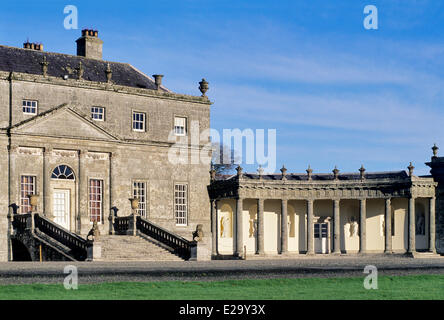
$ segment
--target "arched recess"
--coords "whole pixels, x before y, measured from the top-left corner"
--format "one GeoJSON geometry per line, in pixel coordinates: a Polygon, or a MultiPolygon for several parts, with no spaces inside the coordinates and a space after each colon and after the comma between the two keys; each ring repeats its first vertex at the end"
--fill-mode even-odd
{"type": "Polygon", "coordinates": [[[415,242],[416,250],[427,250],[429,245],[428,241],[429,227],[428,229],[429,223],[429,216],[425,205],[422,201],[424,199],[418,199],[415,203],[415,242]]]}
{"type": "Polygon", "coordinates": [[[296,213],[295,207],[291,204],[287,204],[287,212],[288,218],[287,216],[288,234],[288,251],[295,251],[295,252],[299,251],[299,217],[296,213]]]}
{"type": "Polygon", "coordinates": [[[234,250],[233,241],[234,219],[233,211],[233,206],[230,202],[231,198],[230,200],[221,201],[220,206],[218,210],[218,252],[222,254],[233,254],[233,248],[234,250]]]}

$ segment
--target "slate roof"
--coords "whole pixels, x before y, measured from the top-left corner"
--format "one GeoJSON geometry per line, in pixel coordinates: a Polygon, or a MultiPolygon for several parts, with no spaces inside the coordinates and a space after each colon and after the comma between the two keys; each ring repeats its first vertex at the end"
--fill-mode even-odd
{"type": "MultiPolygon", "coordinates": [[[[68,74],[70,78],[78,79],[78,69],[80,60],[82,62],[84,71],[83,80],[107,83],[106,72],[108,62],[112,73],[112,80],[114,84],[138,88],[156,89],[154,81],[130,65],[125,63],[110,62],[65,54],[55,53],[4,46],[0,46],[0,71],[25,73],[29,74],[42,75],[42,68],[41,63],[45,55],[48,63],[47,75],[51,76],[63,78],[64,75],[68,74]]],[[[161,90],[168,91],[167,89],[161,87],[161,90]]]]}
{"type": "MultiPolygon", "coordinates": [[[[365,180],[378,179],[386,179],[395,180],[404,179],[408,178],[408,174],[404,171],[393,171],[389,172],[373,172],[365,173],[365,180]]],[[[341,181],[360,180],[360,173],[339,173],[338,180],[341,181]]],[[[322,173],[318,174],[312,174],[312,181],[319,181],[334,180],[334,175],[326,173],[322,173]]],[[[287,173],[286,178],[287,180],[302,181],[307,181],[308,179],[307,174],[287,173]]],[[[275,180],[282,180],[282,174],[262,174],[262,180],[266,181],[275,180]]],[[[259,175],[255,173],[243,173],[243,179],[259,180],[259,175]]],[[[215,180],[228,180],[232,178],[236,177],[236,175],[217,175],[215,180]]]]}

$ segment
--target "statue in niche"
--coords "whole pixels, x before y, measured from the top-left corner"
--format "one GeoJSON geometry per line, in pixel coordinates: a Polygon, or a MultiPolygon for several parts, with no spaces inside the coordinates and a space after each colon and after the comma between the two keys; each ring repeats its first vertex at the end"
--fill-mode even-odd
{"type": "Polygon", "coordinates": [[[349,236],[350,238],[352,234],[351,231],[351,226],[349,222],[346,222],[344,225],[344,235],[349,238],[349,236]]]}
{"type": "Polygon", "coordinates": [[[222,216],[220,222],[221,227],[220,229],[221,233],[221,237],[223,238],[227,238],[228,237],[229,225],[229,221],[230,221],[229,217],[226,217],[222,216]]]}
{"type": "Polygon", "coordinates": [[[257,220],[256,220],[250,216],[249,223],[249,238],[253,238],[255,236],[257,227],[257,220]]]}
{"type": "Polygon", "coordinates": [[[421,212],[417,214],[416,213],[415,230],[417,235],[425,235],[425,219],[424,214],[425,213],[421,212]]]}
{"type": "Polygon", "coordinates": [[[359,226],[355,218],[356,217],[351,217],[350,224],[350,236],[352,237],[356,237],[358,236],[358,232],[359,226]]]}

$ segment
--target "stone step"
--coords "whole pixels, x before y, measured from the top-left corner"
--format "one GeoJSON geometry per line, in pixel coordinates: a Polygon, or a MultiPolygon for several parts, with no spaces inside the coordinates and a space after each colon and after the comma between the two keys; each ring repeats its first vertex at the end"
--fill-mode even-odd
{"type": "Polygon", "coordinates": [[[96,239],[95,243],[97,247],[101,246],[101,258],[96,259],[100,261],[183,261],[183,260],[166,249],[147,239],[137,236],[115,235],[104,235],[106,236],[101,236],[96,239]]]}

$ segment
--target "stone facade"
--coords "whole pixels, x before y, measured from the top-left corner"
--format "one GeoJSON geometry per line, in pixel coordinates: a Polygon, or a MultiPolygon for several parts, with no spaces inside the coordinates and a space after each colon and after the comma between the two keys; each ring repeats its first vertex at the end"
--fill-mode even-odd
{"type": "MultiPolygon", "coordinates": [[[[101,181],[100,218],[99,229],[104,235],[109,231],[108,218],[112,207],[118,208],[118,216],[125,216],[131,213],[129,198],[133,197],[134,182],[144,182],[146,187],[146,218],[161,226],[190,240],[197,225],[202,223],[204,235],[210,233],[210,206],[206,188],[209,183],[209,166],[204,164],[172,164],[168,158],[168,152],[174,141],[168,138],[174,127],[174,117],[185,117],[187,129],[192,121],[198,121],[201,131],[210,127],[210,102],[208,98],[176,94],[163,87],[156,86],[153,80],[131,66],[101,62],[101,41],[93,35],[92,41],[87,34],[78,40],[78,53],[84,57],[38,52],[29,49],[1,48],[7,54],[14,50],[23,63],[28,56],[37,57],[26,62],[30,64],[43,56],[48,63],[46,73],[38,60],[28,68],[37,72],[23,72],[3,67],[14,63],[0,63],[0,107],[4,110],[0,114],[0,200],[0,261],[11,259],[7,231],[8,206],[14,203],[20,206],[23,196],[22,176],[32,176],[35,180],[35,193],[39,195],[38,211],[53,219],[56,204],[55,191],[64,190],[68,196],[63,202],[68,205],[66,228],[84,236],[92,227],[90,185],[92,179],[101,181]],[[185,184],[187,188],[186,225],[176,225],[174,200],[176,183],[185,184]],[[75,179],[52,179],[52,172],[60,165],[70,167],[75,179]],[[133,110],[145,114],[145,130],[133,131],[133,110]],[[37,101],[37,109],[34,115],[23,112],[23,100],[37,101]],[[104,121],[95,121],[91,115],[93,106],[104,107],[104,121]],[[100,47],[82,49],[85,40],[96,43],[100,47]],[[57,76],[56,64],[70,76],[57,76]],[[143,88],[131,82],[144,83],[143,88]],[[67,63],[65,67],[59,65],[61,60],[67,63]],[[82,71],[72,71],[79,65],[82,71]],[[92,81],[95,75],[101,81],[92,81]]],[[[208,142],[208,138],[195,150],[189,144],[181,147],[197,153],[208,142]]]]}

